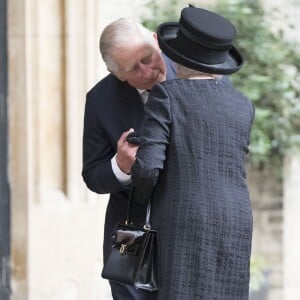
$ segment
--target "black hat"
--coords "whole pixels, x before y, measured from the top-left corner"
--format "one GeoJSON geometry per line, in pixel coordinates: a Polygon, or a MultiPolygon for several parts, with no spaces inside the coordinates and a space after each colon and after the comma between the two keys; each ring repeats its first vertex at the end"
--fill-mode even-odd
{"type": "Polygon", "coordinates": [[[167,22],[160,25],[157,30],[158,41],[161,49],[168,57],[179,64],[195,70],[213,74],[231,74],[236,72],[243,66],[243,59],[240,53],[233,45],[233,41],[236,36],[236,29],[227,19],[217,14],[200,8],[192,7],[187,7],[182,10],[179,22],[167,22]]]}

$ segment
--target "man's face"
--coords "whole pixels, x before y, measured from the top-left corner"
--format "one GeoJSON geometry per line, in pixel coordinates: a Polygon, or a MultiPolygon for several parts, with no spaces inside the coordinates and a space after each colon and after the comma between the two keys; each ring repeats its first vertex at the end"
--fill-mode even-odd
{"type": "Polygon", "coordinates": [[[121,80],[126,81],[132,86],[139,89],[151,89],[155,83],[163,82],[166,78],[166,67],[163,59],[160,52],[158,45],[153,46],[141,41],[133,41],[132,44],[126,46],[117,50],[114,54],[114,59],[118,66],[119,66],[119,70],[118,74],[114,74],[121,80]]]}

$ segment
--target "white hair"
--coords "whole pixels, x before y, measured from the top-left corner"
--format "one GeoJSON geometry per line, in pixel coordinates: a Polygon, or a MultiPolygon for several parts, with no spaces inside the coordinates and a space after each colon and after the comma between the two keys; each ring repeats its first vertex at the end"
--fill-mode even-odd
{"type": "Polygon", "coordinates": [[[146,28],[140,24],[134,21],[127,18],[120,18],[106,26],[101,35],[99,44],[100,52],[105,63],[108,69],[113,72],[118,73],[119,69],[118,66],[113,57],[115,51],[129,44],[134,40],[139,40],[151,45],[155,46],[155,40],[151,31],[146,28]]]}
{"type": "Polygon", "coordinates": [[[184,66],[177,63],[174,63],[175,65],[178,78],[188,78],[198,76],[210,76],[216,79],[217,79],[223,76],[222,75],[207,73],[192,69],[189,68],[184,66]]]}

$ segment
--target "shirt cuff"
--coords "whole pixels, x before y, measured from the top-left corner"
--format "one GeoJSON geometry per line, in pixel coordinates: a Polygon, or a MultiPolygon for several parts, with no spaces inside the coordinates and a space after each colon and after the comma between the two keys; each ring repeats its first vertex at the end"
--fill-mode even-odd
{"type": "Polygon", "coordinates": [[[131,183],[131,175],[129,175],[123,172],[119,167],[116,160],[116,153],[115,155],[111,160],[111,164],[113,172],[116,177],[120,183],[126,185],[131,183]]]}

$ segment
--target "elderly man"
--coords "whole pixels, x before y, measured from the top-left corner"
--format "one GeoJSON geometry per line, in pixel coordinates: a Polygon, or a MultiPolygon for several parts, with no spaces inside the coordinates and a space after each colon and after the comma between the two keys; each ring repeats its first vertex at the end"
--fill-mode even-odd
{"type": "MultiPolygon", "coordinates": [[[[123,18],[110,23],[104,30],[100,39],[100,52],[110,74],[95,85],[87,94],[85,110],[83,142],[83,178],[89,189],[99,194],[110,193],[110,197],[106,213],[104,240],[104,263],[109,255],[111,244],[111,235],[115,224],[124,221],[126,217],[127,203],[131,181],[130,170],[135,160],[135,156],[138,146],[127,142],[127,137],[133,130],[138,130],[144,117],[144,104],[147,100],[147,90],[151,89],[154,84],[169,79],[176,78],[176,73],[171,61],[167,57],[163,56],[158,46],[156,34],[149,31],[139,24],[127,19],[123,18]]],[[[133,287],[110,282],[113,298],[123,300],[133,300],[156,299],[156,293],[138,290],[133,287]]],[[[136,224],[143,224],[146,210],[141,204],[133,203],[133,218],[136,224]]]]}

